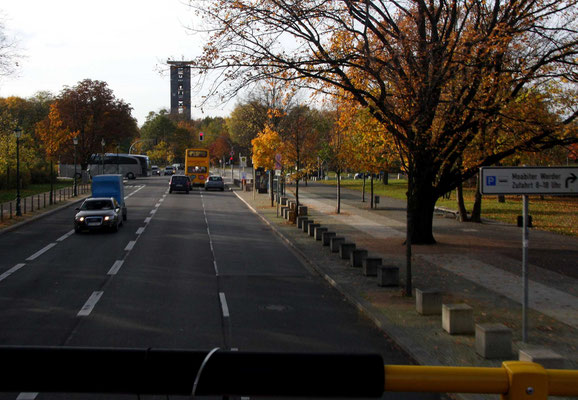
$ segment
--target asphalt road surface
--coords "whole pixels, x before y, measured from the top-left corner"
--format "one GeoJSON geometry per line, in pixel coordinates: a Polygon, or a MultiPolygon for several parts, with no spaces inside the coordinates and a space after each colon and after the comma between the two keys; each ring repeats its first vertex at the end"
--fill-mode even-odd
{"type": "MultiPolygon", "coordinates": [[[[380,353],[387,364],[407,364],[412,363],[391,341],[322,279],[314,273],[253,213],[231,192],[207,192],[197,189],[189,194],[179,193],[168,194],[168,177],[151,177],[125,183],[128,218],[118,233],[98,232],[74,234],[72,221],[75,207],[70,207],[0,236],[0,345],[67,346],[126,348],[211,349],[216,347],[244,351],[380,353]]],[[[0,393],[0,399],[137,398],[133,395],[112,396],[106,395],[28,393],[0,393]]],[[[387,394],[386,398],[436,398],[432,395],[387,394]]],[[[93,379],[106,379],[106,370],[93,379]]]]}

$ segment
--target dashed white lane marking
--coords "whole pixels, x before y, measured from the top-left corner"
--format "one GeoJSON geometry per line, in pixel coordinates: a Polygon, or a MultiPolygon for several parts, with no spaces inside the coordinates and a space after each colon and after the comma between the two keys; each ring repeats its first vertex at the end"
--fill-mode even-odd
{"type": "Polygon", "coordinates": [[[38,393],[36,392],[22,392],[17,396],[16,400],[35,400],[38,395],[38,393]]]}
{"type": "Polygon", "coordinates": [[[42,249],[32,255],[25,260],[28,261],[32,261],[34,260],[44,253],[49,250],[53,247],[57,245],[57,243],[50,243],[50,244],[46,246],[42,249]]]}
{"type": "Polygon", "coordinates": [[[229,316],[229,311],[228,306],[226,300],[225,293],[221,292],[220,291],[219,296],[220,300],[222,309],[222,313],[224,318],[228,318],[229,316]]]}
{"type": "Polygon", "coordinates": [[[78,313],[77,316],[89,316],[92,311],[101,297],[103,293],[103,291],[94,291],[82,308],[78,313]]]}
{"type": "Polygon", "coordinates": [[[136,243],[136,241],[129,241],[129,242],[125,248],[124,250],[127,251],[131,251],[136,243]]]}
{"type": "Polygon", "coordinates": [[[0,281],[4,280],[5,279],[13,273],[15,272],[26,265],[25,263],[21,263],[17,264],[13,267],[2,274],[0,276],[0,281]]]}
{"type": "Polygon", "coordinates": [[[74,234],[74,230],[72,230],[68,232],[67,233],[56,240],[57,242],[61,242],[68,238],[69,237],[73,234],[74,234]]]}
{"type": "Polygon", "coordinates": [[[139,227],[136,232],[137,235],[141,235],[144,232],[145,228],[146,227],[139,227]]]}
{"type": "Polygon", "coordinates": [[[151,217],[147,217],[146,219],[145,217],[144,223],[147,224],[151,221],[151,217]]]}
{"type": "Polygon", "coordinates": [[[110,269],[107,274],[110,275],[116,275],[119,270],[123,264],[124,262],[124,260],[116,260],[115,262],[110,269]]]}
{"type": "Polygon", "coordinates": [[[161,205],[160,202],[158,203],[156,203],[155,206],[157,208],[161,205]]]}
{"type": "Polygon", "coordinates": [[[154,209],[150,211],[150,214],[155,214],[157,210],[158,209],[154,209]]]}
{"type": "Polygon", "coordinates": [[[163,198],[159,199],[160,204],[161,203],[165,200],[164,196],[163,198]]]}

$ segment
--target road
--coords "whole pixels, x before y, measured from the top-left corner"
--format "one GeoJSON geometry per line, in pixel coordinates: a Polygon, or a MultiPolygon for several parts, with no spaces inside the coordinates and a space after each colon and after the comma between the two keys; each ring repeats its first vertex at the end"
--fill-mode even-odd
{"type": "MultiPolygon", "coordinates": [[[[312,271],[253,213],[231,192],[208,192],[196,190],[189,194],[179,193],[168,194],[167,177],[152,177],[129,182],[125,190],[129,218],[118,233],[101,232],[74,234],[72,228],[74,209],[70,207],[0,236],[0,345],[72,346],[130,348],[211,349],[215,347],[245,351],[319,352],[372,352],[381,354],[388,364],[408,364],[412,362],[390,340],[323,280],[312,271]]],[[[0,399],[101,398],[97,395],[61,395],[42,393],[2,393],[0,399]]],[[[434,398],[428,395],[390,394],[386,397],[434,398]]]]}

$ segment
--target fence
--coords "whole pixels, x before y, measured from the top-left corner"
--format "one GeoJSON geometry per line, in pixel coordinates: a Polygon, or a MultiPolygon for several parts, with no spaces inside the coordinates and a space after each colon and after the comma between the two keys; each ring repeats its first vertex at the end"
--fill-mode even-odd
{"type": "MultiPolygon", "coordinates": [[[[21,211],[23,216],[28,213],[32,213],[48,206],[62,202],[74,197],[74,188],[72,186],[63,188],[52,190],[52,200],[50,197],[50,192],[46,192],[21,198],[21,211]]],[[[16,217],[16,200],[0,204],[0,222],[13,219],[16,217]]],[[[77,187],[77,194],[79,195],[91,192],[91,188],[89,184],[79,184],[77,187]]]]}

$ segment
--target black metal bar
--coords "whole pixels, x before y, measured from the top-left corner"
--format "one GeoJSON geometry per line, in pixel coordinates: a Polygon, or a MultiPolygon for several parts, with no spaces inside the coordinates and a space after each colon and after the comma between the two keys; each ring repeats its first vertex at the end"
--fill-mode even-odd
{"type": "MultiPolygon", "coordinates": [[[[122,393],[145,394],[190,395],[199,369],[209,351],[157,349],[129,349],[50,347],[21,347],[1,346],[0,359],[7,367],[0,380],[0,392],[122,393]]],[[[230,351],[217,351],[207,362],[200,377],[196,395],[339,397],[381,397],[384,390],[384,365],[380,354],[325,354],[261,353],[230,351]]]]}

